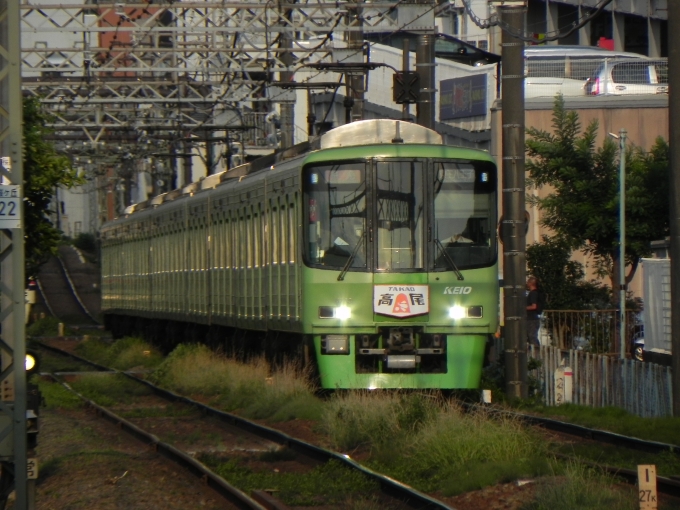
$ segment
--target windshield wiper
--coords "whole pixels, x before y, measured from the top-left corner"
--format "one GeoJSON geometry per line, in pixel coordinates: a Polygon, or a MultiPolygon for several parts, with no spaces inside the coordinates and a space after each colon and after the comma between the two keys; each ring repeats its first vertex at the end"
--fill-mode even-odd
{"type": "Polygon", "coordinates": [[[461,272],[460,272],[452,258],[451,258],[442,244],[439,239],[434,239],[435,243],[441,251],[445,259],[456,275],[459,281],[465,280],[461,272]]]}
{"type": "Polygon", "coordinates": [[[357,244],[344,266],[340,274],[336,280],[340,281],[344,280],[344,278],[356,256],[357,252],[363,241],[365,236],[365,232],[363,232],[357,244]]]}

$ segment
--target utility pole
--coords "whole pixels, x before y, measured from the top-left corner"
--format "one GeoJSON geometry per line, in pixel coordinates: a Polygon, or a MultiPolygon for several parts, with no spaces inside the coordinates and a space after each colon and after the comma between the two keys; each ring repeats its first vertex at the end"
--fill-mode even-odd
{"type": "MultiPolygon", "coordinates": [[[[347,89],[348,97],[352,98],[350,121],[352,122],[359,121],[364,119],[365,97],[365,89],[366,71],[354,72],[346,74],[347,89]]],[[[358,27],[358,30],[348,32],[348,50],[354,50],[361,55],[363,55],[363,24],[360,7],[348,8],[348,24],[349,28],[358,27]]]]}
{"type": "MultiPolygon", "coordinates": [[[[526,277],[525,184],[525,119],[523,41],[515,37],[505,28],[502,37],[502,74],[502,188],[503,274],[504,286],[506,394],[509,398],[528,398],[527,371],[526,295],[525,291],[526,277]]],[[[527,4],[523,1],[494,2],[497,7],[501,20],[516,34],[524,34],[524,18],[527,4]]]]}
{"type": "Polygon", "coordinates": [[[435,58],[434,54],[435,34],[422,34],[418,36],[416,54],[416,68],[420,82],[420,92],[416,110],[417,124],[433,129],[435,125],[435,58]]]}
{"type": "MultiPolygon", "coordinates": [[[[670,157],[670,198],[670,247],[671,269],[671,303],[678,303],[680,299],[680,121],[678,117],[680,109],[680,5],[677,1],[668,1],[668,41],[669,75],[669,135],[670,157]]],[[[671,318],[672,382],[673,416],[680,417],[680,311],[676,306],[671,318]]]]}
{"type": "Polygon", "coordinates": [[[8,211],[14,210],[16,215],[13,219],[7,216],[0,220],[0,313],[2,320],[0,351],[1,364],[0,377],[0,461],[2,468],[0,474],[0,504],[4,507],[12,485],[16,492],[15,508],[22,510],[35,508],[35,480],[28,473],[27,406],[27,386],[25,366],[25,315],[24,292],[25,282],[24,267],[23,174],[23,146],[21,68],[20,2],[12,0],[0,0],[0,171],[3,181],[0,185],[0,200],[8,211]]]}

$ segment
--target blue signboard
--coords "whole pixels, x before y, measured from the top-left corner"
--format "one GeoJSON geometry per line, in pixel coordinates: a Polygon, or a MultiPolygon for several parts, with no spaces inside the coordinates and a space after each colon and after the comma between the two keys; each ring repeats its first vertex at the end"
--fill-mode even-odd
{"type": "Polygon", "coordinates": [[[482,116],[487,114],[487,73],[467,77],[444,80],[440,82],[440,120],[448,120],[476,116],[482,116]]]}

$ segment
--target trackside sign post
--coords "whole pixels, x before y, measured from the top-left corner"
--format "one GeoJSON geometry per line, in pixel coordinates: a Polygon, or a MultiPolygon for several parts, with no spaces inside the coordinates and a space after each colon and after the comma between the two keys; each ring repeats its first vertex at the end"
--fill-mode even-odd
{"type": "Polygon", "coordinates": [[[0,229],[13,229],[20,228],[22,217],[22,190],[20,185],[0,185],[0,229]]]}
{"type": "Polygon", "coordinates": [[[656,469],[655,465],[638,465],[638,478],[639,500],[640,510],[657,510],[657,488],[656,469]]]}

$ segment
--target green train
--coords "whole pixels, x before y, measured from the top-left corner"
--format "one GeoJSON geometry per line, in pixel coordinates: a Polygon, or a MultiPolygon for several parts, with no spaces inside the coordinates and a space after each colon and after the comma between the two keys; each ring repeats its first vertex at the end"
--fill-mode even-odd
{"type": "Polygon", "coordinates": [[[292,352],[317,365],[322,388],[477,388],[487,345],[498,326],[497,171],[494,161],[486,152],[443,145],[440,134],[421,126],[394,120],[368,120],[343,125],[321,136],[314,147],[297,147],[204,179],[129,208],[124,215],[101,228],[103,311],[107,325],[118,334],[130,334],[135,328],[171,344],[197,335],[225,347],[265,353],[292,352]]]}

